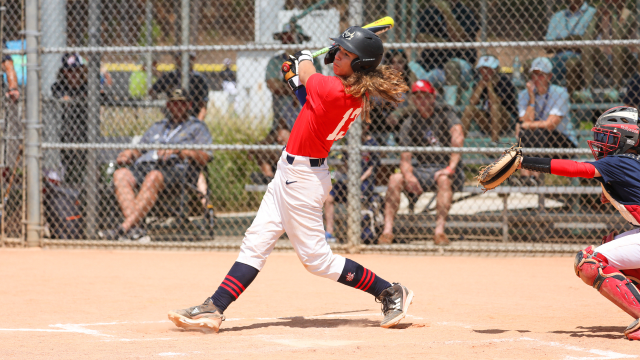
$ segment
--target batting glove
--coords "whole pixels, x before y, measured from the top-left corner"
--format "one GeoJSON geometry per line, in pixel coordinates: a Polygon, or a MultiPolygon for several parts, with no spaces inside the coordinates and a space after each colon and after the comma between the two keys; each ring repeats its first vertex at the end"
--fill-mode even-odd
{"type": "Polygon", "coordinates": [[[314,62],[312,54],[309,50],[303,50],[294,54],[294,57],[297,59],[298,63],[308,60],[309,61],[314,62]]]}
{"type": "Polygon", "coordinates": [[[289,86],[294,92],[298,89],[301,85],[298,74],[298,60],[294,57],[290,55],[290,59],[286,61],[282,64],[281,70],[283,75],[283,79],[289,86]]]}

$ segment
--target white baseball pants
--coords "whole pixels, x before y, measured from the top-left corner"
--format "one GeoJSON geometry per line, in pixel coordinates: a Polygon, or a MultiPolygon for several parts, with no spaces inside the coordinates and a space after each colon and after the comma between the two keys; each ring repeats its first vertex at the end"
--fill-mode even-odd
{"type": "Polygon", "coordinates": [[[245,234],[237,261],[261,270],[280,236],[286,232],[303,266],[310,272],[316,275],[337,281],[345,265],[345,257],[333,254],[325,239],[325,231],[323,223],[323,204],[328,196],[332,186],[327,164],[317,167],[310,167],[308,157],[296,156],[292,164],[287,163],[287,153],[283,150],[274,178],[268,186],[255,219],[245,234]]]}
{"type": "Polygon", "coordinates": [[[596,248],[594,251],[604,255],[609,260],[609,264],[619,270],[634,269],[640,268],[640,228],[637,228],[618,235],[614,240],[607,243],[596,248]]]}

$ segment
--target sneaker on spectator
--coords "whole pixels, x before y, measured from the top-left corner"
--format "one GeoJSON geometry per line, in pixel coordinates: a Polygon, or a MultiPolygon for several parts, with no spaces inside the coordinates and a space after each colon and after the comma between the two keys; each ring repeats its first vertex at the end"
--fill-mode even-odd
{"type": "Polygon", "coordinates": [[[593,95],[590,88],[584,88],[584,89],[576,91],[573,92],[572,97],[572,102],[575,103],[592,103],[594,102],[593,95]]]}
{"type": "Polygon", "coordinates": [[[122,236],[119,240],[123,240],[124,241],[128,240],[135,241],[143,243],[147,243],[150,242],[150,239],[145,229],[141,227],[137,226],[134,226],[122,236]]]}
{"type": "Polygon", "coordinates": [[[125,235],[125,233],[124,229],[120,226],[119,227],[115,229],[111,229],[103,230],[98,231],[98,235],[101,239],[106,240],[118,240],[125,235]]]}
{"type": "Polygon", "coordinates": [[[337,241],[337,240],[334,236],[334,235],[330,233],[325,231],[325,236],[327,243],[336,243],[337,241]]]}

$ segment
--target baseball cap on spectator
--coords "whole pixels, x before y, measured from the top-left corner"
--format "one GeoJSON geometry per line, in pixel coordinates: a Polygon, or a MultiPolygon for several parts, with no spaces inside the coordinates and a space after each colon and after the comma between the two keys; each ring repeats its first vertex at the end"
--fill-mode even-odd
{"type": "Polygon", "coordinates": [[[69,69],[83,66],[87,63],[86,62],[79,54],[75,53],[65,53],[62,57],[62,67],[66,69],[69,69]]]}
{"type": "Polygon", "coordinates": [[[535,59],[534,59],[532,63],[531,64],[530,73],[536,70],[540,71],[544,73],[549,74],[552,72],[553,66],[551,62],[548,58],[544,57],[539,57],[535,59]]]}
{"type": "Polygon", "coordinates": [[[478,69],[482,67],[487,67],[492,69],[496,69],[500,66],[499,61],[496,57],[488,55],[480,57],[480,58],[475,68],[478,69]]]}
{"type": "Polygon", "coordinates": [[[180,88],[175,88],[169,95],[167,101],[189,101],[188,94],[184,89],[180,88]]]}
{"type": "Polygon", "coordinates": [[[412,93],[421,92],[426,92],[435,95],[436,91],[435,89],[429,81],[425,80],[418,80],[413,84],[411,89],[412,93]]]}

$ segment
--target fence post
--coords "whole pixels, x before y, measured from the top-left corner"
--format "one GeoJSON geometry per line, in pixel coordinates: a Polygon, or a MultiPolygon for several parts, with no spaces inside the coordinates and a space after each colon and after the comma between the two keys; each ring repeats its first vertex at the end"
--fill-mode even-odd
{"type": "MultiPolygon", "coordinates": [[[[152,23],[153,19],[153,4],[151,0],[146,0],[145,9],[145,46],[153,46],[153,39],[152,35],[153,29],[152,23]]],[[[152,52],[147,52],[145,61],[147,80],[147,90],[151,89],[153,81],[152,72],[152,52]]]]}
{"type": "MultiPolygon", "coordinates": [[[[190,15],[190,0],[181,0],[181,44],[185,46],[189,45],[190,15]]],[[[181,55],[182,62],[181,77],[181,87],[188,91],[189,84],[190,66],[190,59],[188,51],[183,51],[181,55]]]]}
{"type": "Polygon", "coordinates": [[[27,70],[26,111],[26,122],[25,153],[27,182],[26,231],[27,246],[31,247],[40,246],[41,209],[40,168],[40,133],[39,128],[40,124],[39,103],[39,79],[38,28],[38,0],[26,0],[26,16],[27,70]]]}
{"type": "MultiPolygon", "coordinates": [[[[87,109],[87,143],[97,143],[99,139],[100,120],[100,65],[101,57],[99,53],[93,53],[89,56],[88,67],[88,86],[87,109]]],[[[85,181],[86,197],[85,207],[86,221],[86,235],[89,239],[93,239],[97,238],[98,201],[98,182],[99,170],[97,162],[97,149],[86,150],[86,177],[85,181]]],[[[88,9],[89,35],[89,47],[100,47],[100,22],[101,0],[90,0],[88,9]]]]}

